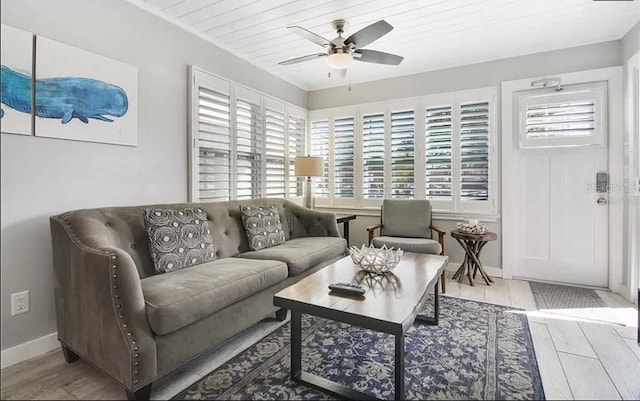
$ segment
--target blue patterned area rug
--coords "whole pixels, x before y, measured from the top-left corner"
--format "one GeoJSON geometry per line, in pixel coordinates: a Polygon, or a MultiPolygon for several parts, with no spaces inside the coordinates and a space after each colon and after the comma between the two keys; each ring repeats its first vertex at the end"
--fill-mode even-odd
{"type": "MultiPolygon", "coordinates": [[[[407,399],[491,399],[544,400],[544,393],[525,314],[510,313],[514,308],[442,296],[441,301],[439,326],[430,326],[416,322],[407,334],[405,342],[405,390],[407,399]]],[[[393,336],[303,314],[303,370],[307,371],[382,399],[393,399],[394,351],[393,336]]],[[[311,400],[334,399],[319,391],[289,380],[290,354],[290,326],[288,322],[177,395],[172,399],[221,400],[241,400],[294,399],[311,400]]]]}

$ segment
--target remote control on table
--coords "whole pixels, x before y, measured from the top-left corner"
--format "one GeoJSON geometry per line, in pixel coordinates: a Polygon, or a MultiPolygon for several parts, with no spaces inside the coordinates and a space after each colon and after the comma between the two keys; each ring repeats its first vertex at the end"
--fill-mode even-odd
{"type": "Polygon", "coordinates": [[[335,292],[350,295],[362,295],[366,292],[364,288],[358,284],[340,283],[329,284],[329,289],[335,292]]]}

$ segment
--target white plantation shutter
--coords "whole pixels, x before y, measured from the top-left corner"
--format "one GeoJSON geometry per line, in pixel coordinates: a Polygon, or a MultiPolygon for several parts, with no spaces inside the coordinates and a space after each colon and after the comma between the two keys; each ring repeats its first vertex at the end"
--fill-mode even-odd
{"type": "Polygon", "coordinates": [[[336,119],[334,123],[334,196],[337,198],[354,198],[354,117],[336,119]]]}
{"type": "Polygon", "coordinates": [[[302,180],[294,175],[294,161],[296,156],[304,154],[306,139],[306,110],[229,81],[192,66],[190,67],[189,108],[190,125],[189,130],[189,201],[219,201],[267,197],[286,197],[302,195],[302,180]]]}
{"type": "Polygon", "coordinates": [[[414,197],[414,159],[415,155],[414,142],[415,131],[414,110],[391,112],[391,196],[395,199],[409,199],[414,197]]]}
{"type": "Polygon", "coordinates": [[[426,109],[425,133],[426,149],[426,198],[433,200],[452,200],[452,106],[441,106],[426,109]]]}
{"type": "Polygon", "coordinates": [[[303,183],[304,177],[299,177],[295,176],[294,162],[296,157],[304,155],[304,136],[306,121],[303,119],[289,114],[288,125],[288,162],[289,166],[288,193],[290,197],[303,196],[303,183]]]}
{"type": "Polygon", "coordinates": [[[286,167],[285,162],[285,113],[273,108],[267,107],[265,111],[266,127],[266,137],[265,141],[266,153],[266,197],[284,197],[286,192],[285,175],[285,171],[286,167]]]}
{"type": "Polygon", "coordinates": [[[363,186],[363,199],[383,199],[384,195],[384,184],[385,176],[384,172],[385,156],[385,124],[384,113],[378,113],[363,116],[362,146],[363,152],[363,176],[362,180],[363,186]]]}
{"type": "Polygon", "coordinates": [[[236,199],[250,199],[259,198],[262,192],[260,176],[262,169],[262,159],[263,151],[262,132],[261,105],[239,98],[236,101],[236,169],[235,173],[236,181],[236,199]]]}
{"type": "Polygon", "coordinates": [[[593,83],[568,85],[564,86],[562,91],[553,91],[541,89],[518,92],[519,104],[520,146],[524,148],[549,147],[601,146],[605,144],[607,97],[607,82],[591,82],[593,83]]]}
{"type": "Polygon", "coordinates": [[[464,201],[488,201],[489,192],[489,102],[479,102],[460,104],[460,198],[464,201]]]}
{"type": "Polygon", "coordinates": [[[587,136],[592,135],[596,127],[595,116],[595,100],[580,100],[557,103],[528,105],[526,111],[526,137],[529,139],[559,137],[564,137],[587,136]]]}
{"type": "Polygon", "coordinates": [[[329,153],[329,121],[327,120],[311,121],[310,146],[311,144],[310,152],[312,156],[319,156],[324,158],[324,177],[313,177],[314,187],[314,196],[320,198],[329,198],[328,179],[328,172],[329,167],[328,163],[329,153]]]}
{"type": "Polygon", "coordinates": [[[200,86],[197,86],[197,122],[196,122],[198,173],[196,178],[198,186],[198,196],[200,200],[224,201],[230,199],[230,171],[231,154],[230,137],[231,133],[230,126],[230,99],[229,95],[200,86]]]}

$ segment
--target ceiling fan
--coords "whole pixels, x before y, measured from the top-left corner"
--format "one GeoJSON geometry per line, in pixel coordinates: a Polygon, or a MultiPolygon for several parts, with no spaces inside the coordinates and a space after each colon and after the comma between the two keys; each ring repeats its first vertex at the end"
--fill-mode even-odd
{"type": "Polygon", "coordinates": [[[398,65],[404,60],[402,56],[363,48],[391,31],[393,28],[390,24],[383,20],[378,21],[345,38],[342,37],[346,23],[346,20],[333,20],[332,27],[337,31],[338,37],[332,40],[327,39],[299,26],[291,26],[287,28],[299,35],[327,49],[325,53],[317,53],[279,62],[280,65],[290,65],[326,57],[328,57],[328,64],[331,70],[338,76],[344,77],[347,69],[354,59],[358,61],[390,65],[398,65]]]}

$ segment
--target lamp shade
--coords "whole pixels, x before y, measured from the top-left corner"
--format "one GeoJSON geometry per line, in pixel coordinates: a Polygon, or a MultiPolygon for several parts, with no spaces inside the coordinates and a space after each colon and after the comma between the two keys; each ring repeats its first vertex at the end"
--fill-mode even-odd
{"type": "Polygon", "coordinates": [[[331,68],[336,69],[343,69],[347,68],[351,64],[353,60],[353,56],[349,53],[345,53],[339,52],[341,53],[333,53],[329,55],[328,59],[328,63],[331,68]]]}
{"type": "Polygon", "coordinates": [[[324,171],[323,164],[324,160],[322,157],[306,156],[301,156],[295,158],[294,164],[296,176],[324,176],[324,171]]]}

